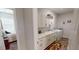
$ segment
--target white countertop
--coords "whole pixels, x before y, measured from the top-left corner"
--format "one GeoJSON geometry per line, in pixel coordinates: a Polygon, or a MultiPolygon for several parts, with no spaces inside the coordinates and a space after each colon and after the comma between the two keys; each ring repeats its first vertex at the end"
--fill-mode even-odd
{"type": "Polygon", "coordinates": [[[38,34],[38,38],[41,38],[46,36],[52,34],[52,31],[48,31],[40,34],[38,34]]]}
{"type": "Polygon", "coordinates": [[[49,31],[39,34],[38,33],[38,38],[41,38],[54,33],[62,31],[63,30],[52,30],[54,31],[49,31]]]}

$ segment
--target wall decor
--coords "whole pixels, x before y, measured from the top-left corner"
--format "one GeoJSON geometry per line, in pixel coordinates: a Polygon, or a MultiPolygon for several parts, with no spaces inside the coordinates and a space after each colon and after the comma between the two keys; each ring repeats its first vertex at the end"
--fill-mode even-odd
{"type": "Polygon", "coordinates": [[[67,23],[71,23],[71,20],[67,20],[67,23]]]}

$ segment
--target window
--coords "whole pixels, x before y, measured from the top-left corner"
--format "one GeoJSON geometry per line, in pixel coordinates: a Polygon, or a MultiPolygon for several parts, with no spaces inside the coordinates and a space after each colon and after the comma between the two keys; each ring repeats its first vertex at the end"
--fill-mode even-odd
{"type": "Polygon", "coordinates": [[[8,11],[6,11],[7,9],[4,9],[4,11],[2,11],[0,10],[0,18],[2,22],[2,25],[3,25],[3,30],[9,31],[8,32],[15,33],[14,18],[13,18],[13,13],[11,11],[13,11],[13,10],[10,10],[10,13],[9,10],[8,11]],[[4,12],[5,11],[5,12],[4,12]]]}

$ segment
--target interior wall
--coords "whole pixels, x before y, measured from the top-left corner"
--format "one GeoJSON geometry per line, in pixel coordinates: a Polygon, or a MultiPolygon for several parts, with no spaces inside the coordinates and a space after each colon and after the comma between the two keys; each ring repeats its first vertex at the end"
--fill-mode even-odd
{"type": "Polygon", "coordinates": [[[37,49],[37,45],[38,35],[38,9],[37,8],[33,8],[33,31],[34,35],[33,33],[34,41],[34,49],[36,50],[37,49]]]}
{"type": "Polygon", "coordinates": [[[77,35],[77,42],[78,44],[77,43],[78,47],[78,51],[79,49],[79,22],[78,24],[77,35]]]}
{"type": "Polygon", "coordinates": [[[75,28],[76,32],[76,38],[77,48],[79,51],[79,9],[77,9],[75,10],[76,16],[75,15],[76,23],[75,27],[76,29],[75,28]]]}
{"type": "Polygon", "coordinates": [[[57,15],[53,12],[51,11],[53,10],[44,9],[40,8],[42,9],[38,9],[38,27],[41,28],[49,27],[49,23],[51,25],[50,29],[52,29],[56,28],[56,17],[57,15]],[[50,19],[46,18],[47,14],[51,14],[53,17],[53,19],[50,19]]]}
{"type": "Polygon", "coordinates": [[[38,34],[37,31],[38,33],[37,28],[37,9],[29,8],[19,8],[15,9],[15,15],[16,29],[17,39],[18,45],[18,49],[23,50],[31,50],[35,49],[35,40],[36,40],[38,36],[36,35],[38,34]]]}
{"type": "Polygon", "coordinates": [[[76,23],[76,16],[75,18],[76,14],[75,12],[69,12],[71,13],[66,13],[58,16],[58,22],[57,20],[58,26],[56,27],[64,29],[63,30],[63,37],[65,37],[69,38],[69,44],[67,45],[69,45],[68,49],[76,49],[77,48],[77,44],[75,43],[77,43],[76,38],[76,31],[75,27],[76,23]],[[66,22],[69,20],[71,20],[71,23],[66,22]]]}
{"type": "Polygon", "coordinates": [[[19,50],[22,50],[27,49],[26,47],[26,43],[25,45],[26,41],[25,38],[26,40],[25,35],[25,30],[23,29],[25,29],[24,25],[25,27],[24,22],[24,17],[23,12],[23,8],[16,8],[18,9],[14,9],[14,16],[15,20],[14,18],[15,22],[16,33],[17,41],[17,45],[19,50]]]}
{"type": "Polygon", "coordinates": [[[63,28],[64,32],[63,30],[63,37],[69,37],[69,36],[72,31],[69,30],[73,30],[73,28],[74,22],[73,24],[74,21],[73,16],[73,12],[71,13],[63,14],[58,16],[58,28],[63,28]],[[71,20],[71,23],[67,23],[68,20],[71,20]],[[64,21],[65,24],[63,24],[64,21]]]}
{"type": "Polygon", "coordinates": [[[37,9],[35,8],[26,8],[25,10],[24,8],[24,12],[25,26],[25,31],[26,39],[26,43],[27,49],[30,49],[28,50],[33,49],[31,50],[35,49],[35,46],[36,40],[38,37],[37,33],[38,34],[37,22],[38,20],[37,9]]]}

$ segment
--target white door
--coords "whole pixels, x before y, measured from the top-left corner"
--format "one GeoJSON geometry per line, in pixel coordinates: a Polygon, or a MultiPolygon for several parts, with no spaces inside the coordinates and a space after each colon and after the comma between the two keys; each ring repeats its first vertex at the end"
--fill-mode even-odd
{"type": "Polygon", "coordinates": [[[1,20],[0,23],[0,50],[4,50],[5,48],[4,41],[2,35],[2,31],[1,24],[1,20]]]}

